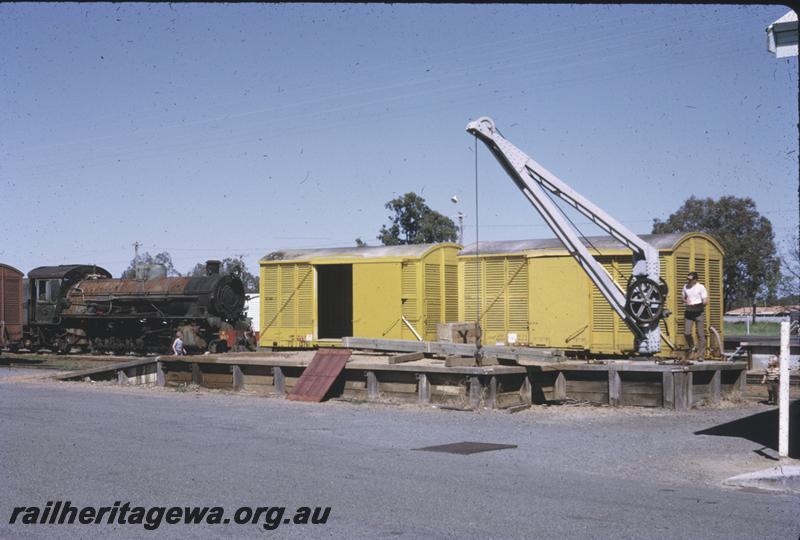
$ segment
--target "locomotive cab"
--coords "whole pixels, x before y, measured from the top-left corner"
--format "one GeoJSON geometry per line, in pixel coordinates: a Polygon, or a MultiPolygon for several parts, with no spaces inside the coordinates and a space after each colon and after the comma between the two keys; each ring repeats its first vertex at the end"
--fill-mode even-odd
{"type": "Polygon", "coordinates": [[[40,279],[30,281],[32,289],[30,296],[34,302],[34,307],[32,311],[34,321],[44,324],[50,324],[54,323],[57,317],[57,310],[61,281],[60,279],[40,279]]]}
{"type": "Polygon", "coordinates": [[[28,345],[51,347],[53,345],[62,350],[67,346],[63,339],[63,329],[59,328],[62,312],[68,304],[65,296],[72,285],[89,276],[110,278],[111,274],[103,268],[93,265],[60,265],[54,266],[37,267],[29,272],[25,292],[25,303],[28,326],[28,335],[26,341],[28,345]]]}
{"type": "Polygon", "coordinates": [[[111,274],[106,270],[100,267],[92,265],[58,265],[60,266],[40,267],[31,270],[28,274],[28,288],[26,296],[28,303],[29,324],[54,325],[59,323],[61,312],[66,305],[65,298],[66,293],[70,286],[91,275],[95,275],[99,277],[110,278],[111,274]]]}

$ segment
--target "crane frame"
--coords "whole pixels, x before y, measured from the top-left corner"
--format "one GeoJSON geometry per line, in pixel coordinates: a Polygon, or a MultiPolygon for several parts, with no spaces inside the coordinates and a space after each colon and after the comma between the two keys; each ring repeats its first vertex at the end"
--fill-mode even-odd
{"type": "Polygon", "coordinates": [[[467,131],[483,141],[517,186],[542,217],[571,255],[575,259],[617,314],[634,334],[636,348],[640,354],[651,355],[660,351],[660,337],[659,321],[670,314],[664,307],[668,290],[660,275],[660,264],[657,249],[642,239],[503,137],[490,117],[482,117],[467,124],[467,131]],[[632,251],[633,257],[633,272],[624,292],[583,243],[576,228],[547,193],[557,196],[632,251]]]}

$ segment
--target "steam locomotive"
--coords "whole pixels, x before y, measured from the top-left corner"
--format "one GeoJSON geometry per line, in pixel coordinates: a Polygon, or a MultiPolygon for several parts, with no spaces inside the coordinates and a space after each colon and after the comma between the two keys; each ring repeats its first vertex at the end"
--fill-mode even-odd
{"type": "MultiPolygon", "coordinates": [[[[106,269],[91,265],[67,265],[38,267],[29,272],[27,282],[23,284],[22,319],[25,323],[20,339],[12,339],[6,331],[7,347],[35,350],[45,348],[64,353],[76,350],[95,353],[168,352],[177,331],[182,331],[184,344],[189,352],[223,352],[240,342],[250,332],[244,312],[245,302],[244,284],[238,273],[220,274],[220,261],[207,261],[205,277],[167,277],[162,266],[153,265],[138,267],[136,279],[114,279],[106,269]]],[[[14,311],[6,305],[3,311],[14,311]]]]}

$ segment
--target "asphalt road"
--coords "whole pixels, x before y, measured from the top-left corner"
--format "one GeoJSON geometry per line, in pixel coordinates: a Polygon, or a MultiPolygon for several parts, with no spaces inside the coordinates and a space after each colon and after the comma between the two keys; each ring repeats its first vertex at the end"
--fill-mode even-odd
{"type": "Polygon", "coordinates": [[[0,367],[0,378],[5,377],[15,377],[21,375],[32,375],[37,373],[41,373],[41,371],[37,369],[17,368],[10,368],[0,367]]]}
{"type": "Polygon", "coordinates": [[[771,409],[761,405],[675,413],[657,410],[580,407],[540,407],[514,414],[498,412],[467,413],[426,408],[333,402],[310,404],[243,395],[150,388],[123,388],[82,383],[22,382],[16,377],[0,377],[0,538],[216,538],[223,537],[330,538],[718,538],[799,538],[800,506],[796,497],[739,491],[719,485],[728,476],[773,466],[759,438],[737,433],[734,427],[771,409]],[[174,525],[163,523],[153,532],[138,525],[8,525],[14,507],[39,505],[67,499],[75,506],[113,506],[116,501],[137,506],[221,506],[229,519],[238,507],[286,506],[288,515],[301,506],[332,507],[326,524],[283,524],[269,532],[262,524],[174,525]],[[513,449],[466,455],[415,451],[422,446],[471,441],[518,445],[513,449]]]}

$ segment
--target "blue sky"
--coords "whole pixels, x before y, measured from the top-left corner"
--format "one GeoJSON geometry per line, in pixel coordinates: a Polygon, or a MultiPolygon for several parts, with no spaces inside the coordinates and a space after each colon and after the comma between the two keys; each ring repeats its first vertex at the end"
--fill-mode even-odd
{"type": "MultiPolygon", "coordinates": [[[[798,228],[798,58],[777,59],[767,51],[765,27],[789,11],[785,6],[500,5],[244,4],[0,4],[0,225],[4,232],[0,260],[26,272],[39,265],[92,262],[118,275],[130,262],[136,240],[148,253],[170,252],[178,270],[186,271],[202,260],[243,254],[252,272],[263,255],[281,248],[348,246],[358,236],[371,244],[389,215],[383,204],[399,194],[415,190],[435,209],[450,216],[465,212],[465,244],[475,240],[475,141],[464,129],[469,120],[490,115],[510,141],[637,233],[649,233],[653,218],[665,218],[689,197],[749,196],[772,222],[779,242],[788,242],[798,228]]],[[[541,238],[553,235],[481,143],[478,153],[480,240],[541,238]]],[[[587,234],[598,234],[588,225],[580,227],[587,234]]]]}

